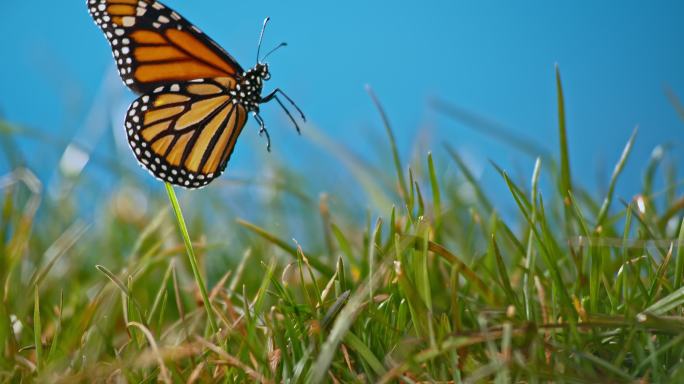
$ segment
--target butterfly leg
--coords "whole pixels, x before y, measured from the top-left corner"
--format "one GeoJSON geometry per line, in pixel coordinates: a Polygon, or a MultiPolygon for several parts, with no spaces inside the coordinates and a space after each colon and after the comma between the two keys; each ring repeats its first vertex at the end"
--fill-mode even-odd
{"type": "Polygon", "coordinates": [[[278,96],[278,92],[295,108],[300,115],[303,121],[306,122],[306,117],[302,111],[290,97],[279,88],[275,88],[271,93],[261,99],[261,103],[266,103],[274,99],[286,113],[294,125],[298,133],[302,134],[299,126],[288,109],[286,108],[284,104],[278,96]]]}
{"type": "Polygon", "coordinates": [[[271,148],[271,143],[270,136],[265,126],[265,123],[261,116],[256,112],[252,112],[255,119],[258,123],[260,125],[259,134],[261,136],[265,134],[266,135],[267,143],[267,151],[270,152],[271,148]]]}
{"type": "Polygon", "coordinates": [[[262,102],[266,102],[270,101],[271,98],[276,98],[278,101],[277,95],[278,93],[282,95],[298,112],[300,115],[303,121],[306,121],[306,118],[303,112],[297,105],[283,90],[279,88],[275,88],[272,92],[262,99],[262,102]]]}

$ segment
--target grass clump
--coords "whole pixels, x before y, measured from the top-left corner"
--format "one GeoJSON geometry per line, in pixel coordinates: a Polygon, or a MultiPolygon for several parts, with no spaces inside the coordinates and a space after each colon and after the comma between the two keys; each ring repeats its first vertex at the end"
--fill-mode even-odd
{"type": "MultiPolygon", "coordinates": [[[[480,183],[458,152],[448,146],[442,159],[426,153],[408,163],[401,162],[389,121],[376,95],[369,90],[387,131],[391,156],[384,165],[356,170],[368,195],[381,196],[368,202],[366,220],[359,219],[359,208],[345,206],[346,185],[317,197],[293,170],[278,169],[285,177],[270,184],[272,203],[249,219],[208,215],[191,192],[181,196],[189,218],[186,226],[174,189],[167,188],[173,210],[161,191],[130,180],[113,191],[102,204],[93,224],[82,221],[76,194],[48,194],[32,173],[16,161],[18,153],[7,158],[14,170],[1,179],[0,262],[0,381],[66,382],[360,382],[577,382],[674,381],[684,379],[683,253],[682,197],[677,195],[678,179],[668,176],[662,192],[653,189],[663,157],[655,157],[646,166],[643,190],[627,201],[615,196],[615,186],[636,138],[636,131],[629,139],[611,177],[606,196],[596,196],[583,189],[577,178],[572,180],[560,75],[557,71],[560,157],[539,154],[528,180],[518,180],[494,163],[503,197],[480,183]],[[516,212],[503,216],[498,206],[502,200],[514,205],[516,212]],[[296,225],[305,229],[306,240],[291,240],[296,225]],[[373,206],[372,201],[391,201],[392,209],[373,206]],[[558,188],[543,189],[539,180],[547,178],[558,188]],[[459,175],[442,173],[452,163],[459,175]],[[141,195],[150,209],[139,209],[141,195]],[[365,176],[392,173],[391,178],[365,176]],[[475,193],[463,193],[463,183],[475,193]],[[293,195],[300,203],[287,203],[293,195]]],[[[72,191],[87,192],[87,180],[71,180],[72,191]]],[[[218,198],[207,193],[212,211],[221,206],[218,198]]],[[[528,150],[535,144],[517,141],[514,146],[528,150]]],[[[3,129],[4,135],[19,136],[16,129],[3,129]]]]}

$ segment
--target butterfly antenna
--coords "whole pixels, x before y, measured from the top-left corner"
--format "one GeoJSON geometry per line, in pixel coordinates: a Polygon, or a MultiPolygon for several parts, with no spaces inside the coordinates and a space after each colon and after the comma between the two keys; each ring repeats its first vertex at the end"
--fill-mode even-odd
{"type": "Polygon", "coordinates": [[[266,17],[264,20],[262,28],[260,34],[258,44],[256,59],[257,57],[257,63],[259,63],[260,50],[262,43],[265,30],[266,27],[270,19],[270,17],[266,17]]]}
{"type": "Polygon", "coordinates": [[[286,42],[282,42],[279,44],[268,52],[268,53],[265,54],[261,60],[261,62],[264,62],[267,57],[274,52],[280,48],[283,47],[287,46],[287,44],[286,42]]]}

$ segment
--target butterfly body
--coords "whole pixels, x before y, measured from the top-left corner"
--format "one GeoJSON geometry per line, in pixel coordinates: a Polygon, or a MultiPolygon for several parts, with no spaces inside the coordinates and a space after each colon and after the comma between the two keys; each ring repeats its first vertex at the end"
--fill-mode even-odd
{"type": "Polygon", "coordinates": [[[129,88],[140,95],[129,107],[125,121],[128,142],[139,163],[158,179],[188,188],[199,188],[208,184],[224,171],[249,114],[253,115],[268,140],[267,148],[270,149],[270,138],[259,112],[260,105],[274,99],[284,110],[299,132],[299,126],[281,100],[280,96],[294,106],[304,121],[304,114],[283,91],[277,88],[262,98],[263,83],[270,78],[268,65],[257,58],[257,65],[245,72],[233,57],[196,27],[174,11],[156,0],[86,0],[89,12],[108,40],[121,78],[129,88]]]}
{"type": "Polygon", "coordinates": [[[259,112],[259,106],[262,101],[261,94],[263,87],[263,83],[271,77],[267,65],[259,63],[252,69],[242,74],[241,78],[239,78],[235,88],[229,90],[229,94],[233,97],[233,103],[237,104],[238,103],[244,105],[248,112],[259,112]]]}

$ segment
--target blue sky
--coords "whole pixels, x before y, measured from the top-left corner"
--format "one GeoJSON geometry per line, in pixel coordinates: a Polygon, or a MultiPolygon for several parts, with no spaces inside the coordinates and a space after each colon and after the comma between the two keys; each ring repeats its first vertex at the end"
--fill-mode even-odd
{"type": "MultiPolygon", "coordinates": [[[[565,90],[573,172],[586,184],[594,187],[597,168],[610,171],[635,125],[641,128],[621,191],[634,192],[640,180],[639,172],[656,144],[673,143],[675,156],[681,159],[684,126],[664,94],[666,85],[684,98],[683,2],[676,1],[579,1],[553,5],[549,2],[471,1],[347,1],[343,2],[287,1],[170,0],[165,3],[181,13],[230,51],[246,68],[253,65],[259,28],[265,15],[273,18],[266,36],[266,48],[286,39],[290,46],[271,56],[272,86],[280,86],[293,96],[319,130],[361,155],[371,158],[376,139],[382,135],[379,120],[363,88],[370,83],[382,100],[393,122],[402,154],[407,157],[420,130],[430,133],[429,148],[438,152],[445,141],[463,151],[471,161],[487,169],[487,158],[516,167],[520,154],[436,113],[427,101],[438,97],[506,125],[512,133],[532,138],[551,151],[557,143],[554,64],[560,64],[565,90]]],[[[0,112],[8,119],[66,139],[90,131],[87,114],[105,79],[113,73],[111,54],[103,36],[90,19],[83,0],[43,2],[5,0],[0,3],[0,40],[4,53],[0,62],[0,112]]],[[[295,164],[300,141],[275,105],[265,113],[276,149],[295,164]]],[[[113,110],[120,111],[133,96],[122,85],[105,81],[113,110]]],[[[240,140],[259,144],[253,121],[240,140]]],[[[244,170],[250,155],[241,155],[238,147],[235,168],[244,170]]],[[[531,173],[531,162],[522,162],[522,172],[531,173]]]]}

